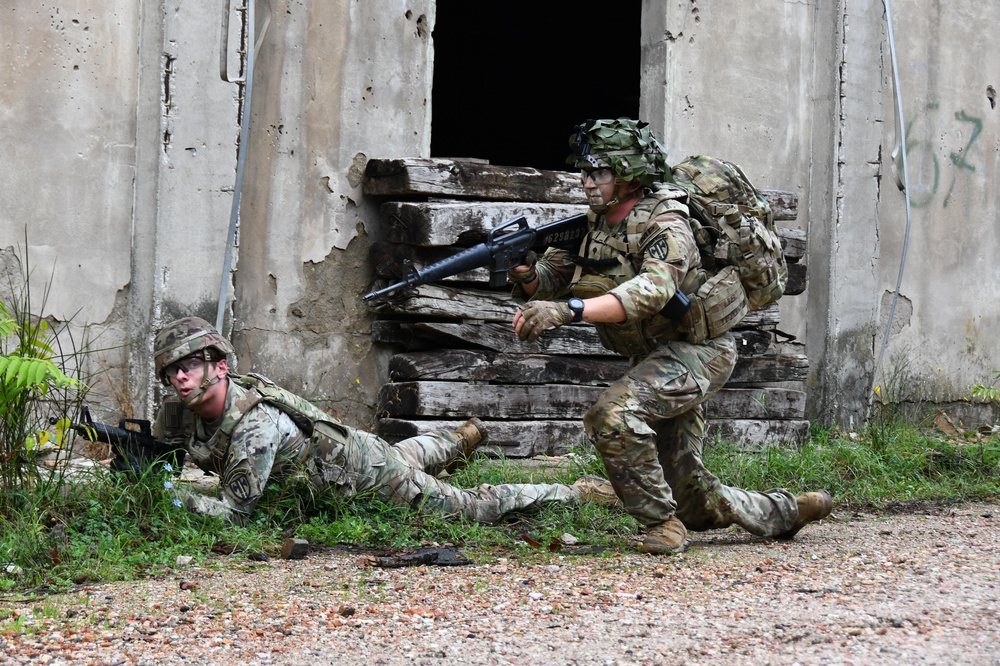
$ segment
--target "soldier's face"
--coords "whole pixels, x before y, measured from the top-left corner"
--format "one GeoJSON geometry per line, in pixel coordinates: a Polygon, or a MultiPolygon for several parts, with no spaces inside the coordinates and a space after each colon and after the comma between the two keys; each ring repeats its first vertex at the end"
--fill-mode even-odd
{"type": "Polygon", "coordinates": [[[202,358],[192,356],[179,360],[164,370],[168,380],[177,393],[181,401],[190,408],[211,398],[210,393],[219,386],[218,379],[225,377],[227,370],[227,363],[225,359],[218,361],[206,361],[202,358]]]}
{"type": "Polygon", "coordinates": [[[581,179],[589,206],[596,212],[600,213],[607,210],[607,202],[614,198],[617,182],[611,169],[598,169],[594,170],[585,170],[581,172],[581,179]]]}

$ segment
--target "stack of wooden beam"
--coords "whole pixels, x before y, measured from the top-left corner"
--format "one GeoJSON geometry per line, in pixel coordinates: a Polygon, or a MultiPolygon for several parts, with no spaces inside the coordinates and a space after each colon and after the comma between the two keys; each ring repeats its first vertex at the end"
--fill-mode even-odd
{"type": "MultiPolygon", "coordinates": [[[[450,430],[473,415],[490,425],[492,450],[511,458],[563,454],[580,445],[583,437],[582,416],[606,386],[627,371],[629,361],[603,348],[592,324],[572,324],[544,334],[536,343],[521,343],[514,334],[510,323],[518,306],[508,288],[489,289],[487,269],[481,268],[400,293],[376,304],[373,339],[398,351],[389,361],[387,381],[379,393],[377,433],[391,441],[434,430],[450,430]]],[[[485,240],[489,229],[522,214],[532,227],[587,210],[577,174],[495,166],[477,160],[395,159],[368,161],[364,194],[381,199],[381,228],[372,232],[371,254],[376,273],[373,288],[400,281],[410,264],[420,268],[485,240]]],[[[801,349],[776,344],[781,302],[751,313],[736,330],[741,355],[729,383],[706,404],[710,434],[751,447],[798,443],[808,435],[803,386],[809,365],[801,349]]],[[[797,197],[789,192],[761,190],[774,210],[791,276],[784,299],[805,290],[804,233],[781,227],[780,221],[795,220],[797,197]]]]}

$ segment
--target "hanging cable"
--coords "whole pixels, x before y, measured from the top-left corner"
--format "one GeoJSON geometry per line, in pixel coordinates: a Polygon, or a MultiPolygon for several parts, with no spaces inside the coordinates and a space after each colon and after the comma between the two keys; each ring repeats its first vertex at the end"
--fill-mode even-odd
{"type": "MultiPolygon", "coordinates": [[[[269,6],[260,36],[256,37],[255,12],[256,0],[246,0],[247,20],[248,27],[245,82],[243,106],[240,129],[236,175],[221,283],[216,322],[216,329],[221,332],[224,321],[225,309],[227,303],[235,238],[240,212],[241,195],[248,143],[254,69],[256,52],[259,48],[270,21],[271,15],[269,6]]],[[[222,78],[227,78],[224,66],[222,78]]]]}
{"type": "Polygon", "coordinates": [[[893,172],[897,185],[904,194],[906,218],[903,246],[897,280],[880,350],[872,374],[872,382],[869,394],[869,413],[875,394],[879,371],[888,342],[904,273],[911,225],[911,206],[910,202],[904,117],[901,96],[890,0],[883,0],[886,12],[886,16],[897,118],[896,123],[896,146],[891,155],[893,172]],[[901,157],[902,171],[902,183],[899,176],[895,169],[897,151],[901,157]]]}

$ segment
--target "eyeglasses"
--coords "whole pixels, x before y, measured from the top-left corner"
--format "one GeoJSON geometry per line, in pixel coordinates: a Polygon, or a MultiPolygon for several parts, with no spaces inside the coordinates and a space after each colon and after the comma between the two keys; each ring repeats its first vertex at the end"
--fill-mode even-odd
{"type": "Polygon", "coordinates": [[[610,183],[614,178],[614,172],[608,168],[599,168],[601,169],[585,170],[581,171],[581,180],[582,184],[586,185],[588,179],[592,179],[596,185],[602,185],[610,183]]]}
{"type": "Polygon", "coordinates": [[[204,358],[200,356],[189,356],[178,361],[168,366],[164,371],[165,374],[168,379],[173,379],[181,369],[186,375],[190,375],[197,369],[202,367],[202,364],[206,362],[204,358]]]}

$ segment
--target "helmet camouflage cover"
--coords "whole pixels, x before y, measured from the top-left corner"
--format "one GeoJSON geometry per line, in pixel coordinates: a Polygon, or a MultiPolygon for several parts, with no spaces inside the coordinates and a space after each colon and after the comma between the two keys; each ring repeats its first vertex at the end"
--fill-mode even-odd
{"type": "Polygon", "coordinates": [[[616,119],[589,120],[585,123],[577,126],[569,141],[574,153],[567,158],[567,162],[581,169],[609,168],[619,177],[627,181],[637,180],[644,185],[669,178],[669,170],[666,151],[653,135],[647,123],[623,117],[616,119]]]}
{"type": "Polygon", "coordinates": [[[185,317],[169,323],[158,332],[154,341],[154,358],[156,375],[163,381],[163,370],[172,363],[205,349],[214,348],[226,356],[235,352],[231,343],[205,320],[197,317],[185,317]]]}

